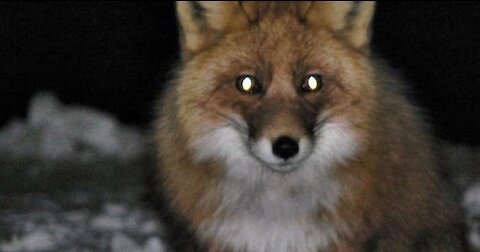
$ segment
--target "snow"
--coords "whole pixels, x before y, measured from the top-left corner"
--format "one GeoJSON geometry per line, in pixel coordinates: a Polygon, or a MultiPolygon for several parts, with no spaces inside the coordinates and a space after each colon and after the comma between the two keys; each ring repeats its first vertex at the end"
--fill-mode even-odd
{"type": "Polygon", "coordinates": [[[165,234],[153,210],[141,201],[141,189],[129,187],[120,191],[102,191],[97,189],[90,191],[54,193],[0,194],[0,199],[6,206],[0,207],[0,251],[76,251],[80,250],[99,251],[109,250],[114,251],[166,251],[163,239],[165,234]],[[72,197],[79,194],[87,195],[88,199],[79,203],[72,197]]]}
{"type": "Polygon", "coordinates": [[[478,214],[480,218],[480,183],[473,186],[465,193],[464,200],[464,204],[465,208],[469,210],[472,214],[478,214]]]}
{"type": "Polygon", "coordinates": [[[480,251],[480,182],[470,188],[464,195],[463,204],[466,211],[466,217],[469,230],[468,235],[468,239],[472,247],[476,249],[475,251],[480,251]]]}
{"type": "Polygon", "coordinates": [[[52,93],[40,93],[33,97],[25,119],[12,119],[0,132],[0,251],[116,251],[160,252],[166,251],[164,230],[153,209],[142,199],[145,191],[143,176],[146,166],[151,164],[148,141],[145,133],[140,129],[122,124],[112,115],[84,106],[63,105],[52,93]]]}
{"type": "Polygon", "coordinates": [[[2,250],[9,251],[30,251],[47,250],[51,250],[54,248],[54,244],[53,239],[50,234],[40,230],[35,230],[19,239],[15,238],[8,244],[1,246],[2,250]]]}
{"type": "Polygon", "coordinates": [[[99,216],[92,220],[91,222],[91,226],[97,229],[102,230],[118,230],[122,228],[122,223],[120,219],[114,216],[110,216],[106,215],[108,216],[99,216]]]}
{"type": "MultiPolygon", "coordinates": [[[[33,98],[26,119],[12,119],[0,132],[0,251],[106,251],[161,252],[168,251],[164,229],[152,208],[142,200],[144,193],[144,169],[151,164],[148,141],[145,133],[137,128],[124,125],[111,115],[85,106],[74,106],[62,104],[52,93],[40,93],[33,98]]],[[[449,174],[458,191],[458,198],[462,203],[466,214],[465,218],[469,228],[468,238],[471,246],[480,252],[480,175],[478,169],[480,165],[480,149],[444,144],[439,147],[442,169],[449,174]]]]}
{"type": "Polygon", "coordinates": [[[161,240],[157,238],[151,238],[147,241],[145,246],[143,248],[130,238],[122,233],[116,233],[113,237],[111,243],[111,247],[113,252],[129,252],[133,251],[152,252],[162,252],[167,251],[161,240]]]}
{"type": "Polygon", "coordinates": [[[19,158],[34,157],[44,160],[72,160],[85,161],[94,160],[100,157],[107,157],[118,160],[131,160],[139,157],[145,152],[146,140],[140,131],[133,128],[121,125],[113,116],[93,109],[81,106],[68,106],[61,103],[52,93],[40,93],[33,97],[28,112],[27,119],[23,122],[13,119],[0,134],[0,151],[19,158]]]}
{"type": "Polygon", "coordinates": [[[140,246],[127,236],[122,233],[116,233],[113,237],[111,242],[111,246],[113,252],[118,252],[141,251],[142,250],[140,246]]]}
{"type": "Polygon", "coordinates": [[[147,241],[145,246],[144,248],[144,252],[162,252],[166,251],[166,247],[165,246],[159,238],[155,237],[151,238],[147,241]]]}

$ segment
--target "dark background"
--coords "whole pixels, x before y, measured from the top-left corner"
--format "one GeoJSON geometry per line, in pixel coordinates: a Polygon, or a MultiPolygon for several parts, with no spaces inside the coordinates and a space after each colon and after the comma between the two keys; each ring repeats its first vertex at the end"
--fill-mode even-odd
{"type": "MultiPolygon", "coordinates": [[[[12,117],[25,117],[30,96],[39,91],[53,91],[64,102],[70,104],[82,104],[96,107],[114,114],[123,122],[148,127],[153,117],[153,104],[178,55],[176,23],[173,2],[0,2],[0,128],[12,117]]],[[[437,137],[455,143],[480,145],[480,3],[468,2],[380,2],[378,6],[374,24],[373,49],[391,63],[396,69],[400,69],[410,82],[412,89],[412,98],[427,111],[437,137]]]]}

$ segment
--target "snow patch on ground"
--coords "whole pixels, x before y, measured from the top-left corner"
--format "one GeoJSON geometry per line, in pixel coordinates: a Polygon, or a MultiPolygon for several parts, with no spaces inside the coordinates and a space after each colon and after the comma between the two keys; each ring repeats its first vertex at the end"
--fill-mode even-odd
{"type": "Polygon", "coordinates": [[[0,132],[0,251],[115,251],[162,252],[166,250],[163,229],[153,209],[142,200],[144,195],[144,172],[147,165],[151,165],[148,142],[145,132],[136,128],[123,125],[112,115],[85,106],[71,106],[63,104],[51,93],[41,93],[34,96],[29,107],[27,117],[22,120],[16,119],[9,122],[0,132]]]}
{"type": "Polygon", "coordinates": [[[469,230],[468,235],[468,240],[475,251],[480,251],[480,182],[470,188],[464,195],[463,204],[466,211],[466,218],[469,230]]]}
{"type": "Polygon", "coordinates": [[[0,132],[0,152],[20,158],[27,158],[36,157],[42,160],[65,160],[90,161],[103,157],[119,160],[131,160],[143,155],[146,149],[146,137],[137,129],[121,125],[113,116],[84,106],[68,106],[61,103],[52,93],[40,93],[33,97],[28,111],[28,115],[25,121],[13,120],[0,132]]]}
{"type": "Polygon", "coordinates": [[[115,192],[105,191],[90,191],[59,193],[34,193],[19,195],[0,194],[0,201],[8,206],[0,208],[0,235],[0,251],[121,251],[158,252],[167,251],[162,238],[165,234],[155,213],[141,201],[141,191],[137,188],[129,188],[115,192]],[[80,194],[85,199],[78,201],[74,198],[80,194]]]}
{"type": "Polygon", "coordinates": [[[19,238],[14,237],[11,242],[0,247],[5,251],[32,251],[53,250],[55,247],[53,239],[49,234],[43,231],[39,230],[35,230],[23,237],[19,238]]]}

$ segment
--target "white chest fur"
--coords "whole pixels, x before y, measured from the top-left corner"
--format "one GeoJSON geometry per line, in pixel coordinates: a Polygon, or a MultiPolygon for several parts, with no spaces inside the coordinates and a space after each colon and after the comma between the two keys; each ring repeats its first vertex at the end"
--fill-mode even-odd
{"type": "Polygon", "coordinates": [[[357,147],[356,135],[349,129],[348,125],[340,123],[330,123],[325,125],[313,150],[313,154],[303,162],[295,172],[286,175],[273,173],[259,161],[251,155],[248,148],[241,134],[231,127],[223,127],[216,130],[211,130],[195,141],[194,146],[198,160],[212,159],[223,160],[225,164],[226,176],[223,185],[219,185],[218,191],[222,196],[222,202],[220,208],[213,219],[206,220],[201,226],[197,233],[204,239],[239,252],[314,252],[325,249],[339,238],[337,229],[331,224],[312,218],[323,210],[334,211],[336,204],[343,194],[344,188],[332,171],[333,164],[343,162],[345,158],[353,156],[357,147]]]}
{"type": "Polygon", "coordinates": [[[237,216],[226,219],[219,219],[204,225],[201,232],[205,235],[207,239],[213,239],[218,245],[227,247],[235,251],[256,252],[314,252],[327,248],[332,241],[337,239],[337,234],[335,229],[328,224],[316,222],[306,217],[300,217],[285,219],[274,219],[252,217],[253,216],[237,216]]]}
{"type": "MultiPolygon", "coordinates": [[[[333,193],[328,197],[323,197],[323,200],[318,200],[318,196],[322,194],[314,190],[303,190],[293,195],[287,187],[275,187],[271,188],[262,183],[260,188],[254,185],[246,187],[230,181],[222,189],[224,198],[222,206],[215,217],[204,222],[200,228],[199,233],[205,239],[213,241],[221,247],[225,247],[237,252],[316,252],[327,248],[330,244],[338,239],[337,229],[332,225],[319,219],[321,209],[328,209],[333,207],[340,191],[337,184],[329,180],[322,185],[328,185],[333,193]]],[[[284,185],[288,183],[283,181],[284,185]]],[[[298,186],[294,188],[302,188],[298,186]]]]}

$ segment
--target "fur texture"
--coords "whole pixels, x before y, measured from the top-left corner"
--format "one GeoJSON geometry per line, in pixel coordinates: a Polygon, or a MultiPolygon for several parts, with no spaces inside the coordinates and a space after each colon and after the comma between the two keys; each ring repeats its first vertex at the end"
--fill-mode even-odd
{"type": "Polygon", "coordinates": [[[188,234],[189,243],[178,246],[177,251],[203,250],[211,252],[363,251],[461,251],[457,222],[458,210],[436,174],[436,162],[431,149],[431,140],[416,108],[407,101],[401,89],[401,83],[389,69],[369,51],[370,27],[374,6],[372,2],[178,2],[177,9],[182,33],[183,63],[162,100],[156,130],[159,162],[157,171],[158,189],[169,212],[183,223],[182,227],[188,234]],[[281,158],[272,152],[272,144],[281,136],[288,136],[298,142],[298,154],[289,159],[281,158]],[[262,91],[257,94],[242,93],[234,83],[244,74],[257,79],[262,91]],[[304,92],[301,88],[306,76],[321,76],[322,88],[317,92],[304,92]]]}

